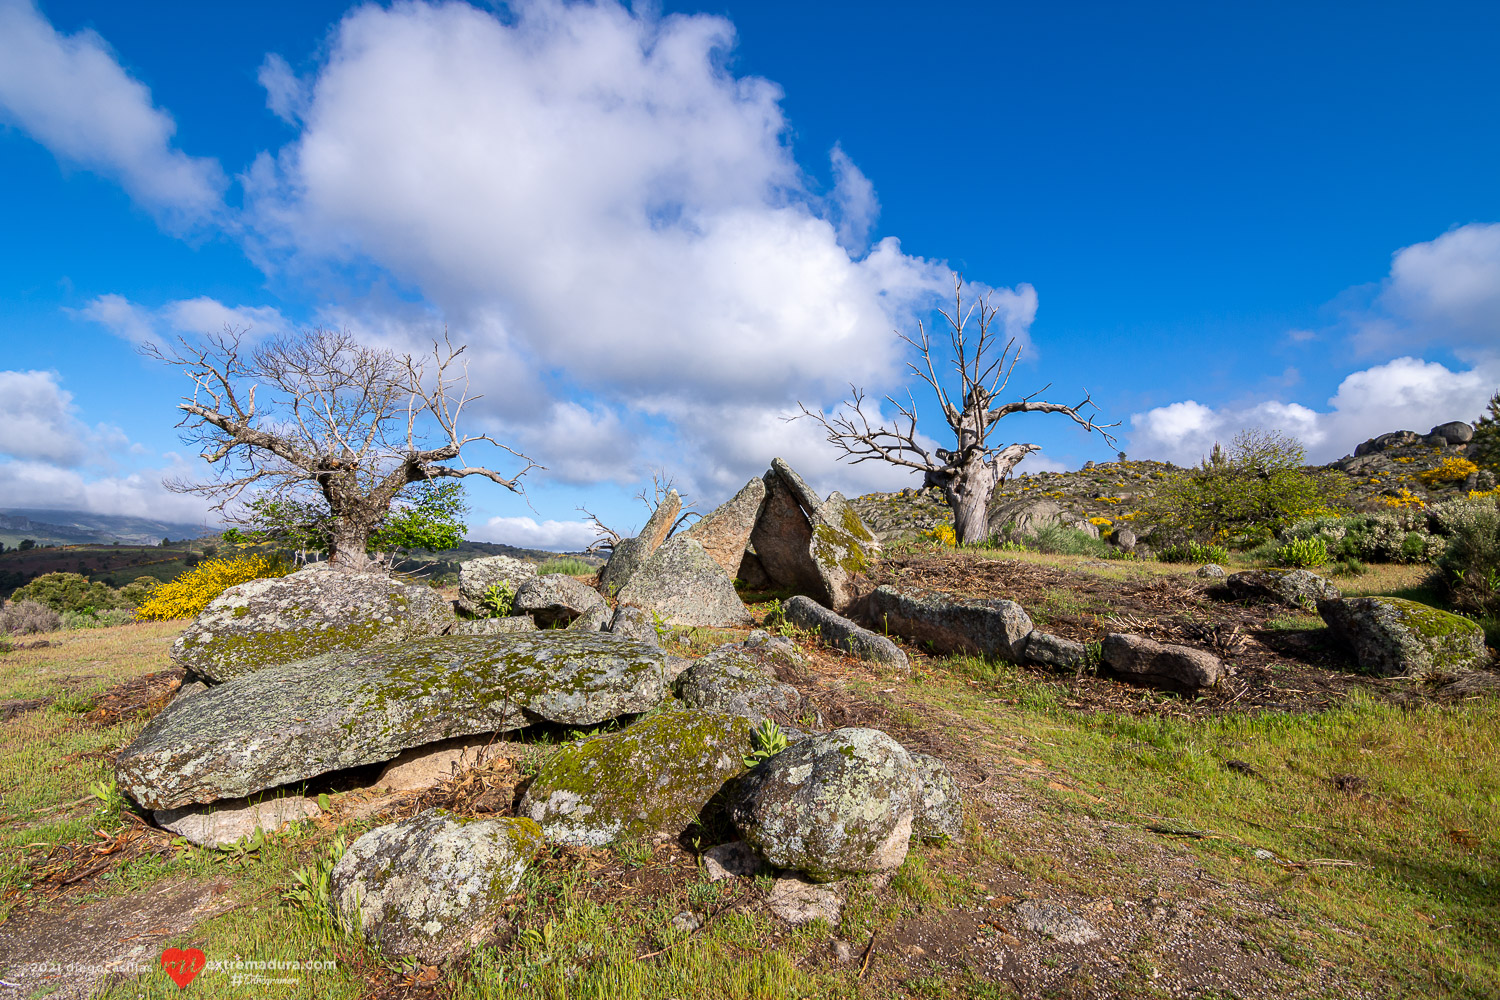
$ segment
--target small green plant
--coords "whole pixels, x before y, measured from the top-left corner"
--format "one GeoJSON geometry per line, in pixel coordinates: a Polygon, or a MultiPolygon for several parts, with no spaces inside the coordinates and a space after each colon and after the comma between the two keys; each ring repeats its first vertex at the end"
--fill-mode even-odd
{"type": "Polygon", "coordinates": [[[501,580],[486,589],[480,601],[481,606],[490,618],[508,617],[513,609],[515,592],[510,582],[501,580]]]}
{"type": "Polygon", "coordinates": [[[1296,538],[1276,549],[1275,561],[1278,565],[1305,568],[1321,566],[1329,561],[1329,554],[1326,542],[1320,535],[1308,538],[1296,538]]]}
{"type": "Polygon", "coordinates": [[[90,796],[96,800],[93,817],[95,824],[104,829],[112,829],[120,825],[122,813],[126,805],[126,798],[112,777],[92,783],[89,787],[90,796]]]}
{"type": "Polygon", "coordinates": [[[652,859],[652,850],[648,845],[639,841],[626,841],[617,846],[616,853],[625,864],[632,868],[642,867],[652,859]]]}
{"type": "Polygon", "coordinates": [[[555,921],[549,920],[539,927],[527,927],[518,932],[517,941],[522,950],[532,953],[538,953],[543,955],[550,954],[553,948],[557,926],[555,921]]]}
{"type": "Polygon", "coordinates": [[[331,876],[332,870],[345,853],[348,845],[341,831],[336,834],[327,853],[317,859],[310,865],[300,867],[292,873],[293,887],[282,891],[282,899],[298,910],[303,917],[316,924],[329,919],[331,899],[331,876]]]}
{"type": "Polygon", "coordinates": [[[752,733],[752,739],[755,749],[742,760],[747,768],[753,768],[763,761],[778,754],[787,748],[788,742],[786,735],[775,722],[765,718],[752,733]]]}
{"type": "Polygon", "coordinates": [[[1157,557],[1158,561],[1173,563],[1196,563],[1203,564],[1210,563],[1221,564],[1228,561],[1229,553],[1227,549],[1221,546],[1192,541],[1168,546],[1160,551],[1157,557]]]}
{"type": "Polygon", "coordinates": [[[708,907],[719,901],[720,895],[720,887],[716,884],[705,879],[690,886],[688,890],[688,900],[691,905],[702,907],[708,907]]]}
{"type": "Polygon", "coordinates": [[[76,692],[69,692],[56,698],[50,707],[53,711],[77,714],[85,714],[92,711],[96,706],[97,702],[93,696],[76,692]]]}

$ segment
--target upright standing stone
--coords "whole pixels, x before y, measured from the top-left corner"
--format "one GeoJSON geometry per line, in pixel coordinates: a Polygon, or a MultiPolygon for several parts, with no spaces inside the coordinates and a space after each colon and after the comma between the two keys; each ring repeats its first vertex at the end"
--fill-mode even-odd
{"type": "Polygon", "coordinates": [[[764,479],[751,480],[733,497],[694,524],[683,534],[698,541],[713,560],[720,565],[731,578],[749,579],[743,569],[752,532],[766,499],[766,485],[764,479]]]}
{"type": "Polygon", "coordinates": [[[675,490],[670,490],[657,507],[640,533],[633,538],[625,539],[616,545],[600,576],[600,588],[605,594],[613,596],[621,591],[637,571],[666,539],[681,512],[680,498],[675,490]]]}
{"type": "Polygon", "coordinates": [[[873,555],[879,551],[879,544],[853,508],[837,491],[822,501],[808,484],[780,458],[775,458],[764,480],[768,492],[750,541],[768,578],[775,584],[810,596],[825,606],[838,610],[847,606],[855,596],[854,579],[867,568],[873,555]]]}

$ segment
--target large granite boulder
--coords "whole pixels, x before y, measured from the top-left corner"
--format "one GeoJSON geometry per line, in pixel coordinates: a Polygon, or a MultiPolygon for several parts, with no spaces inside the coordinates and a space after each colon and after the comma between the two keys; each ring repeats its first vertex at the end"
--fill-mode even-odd
{"type": "Polygon", "coordinates": [[[176,662],[211,682],[222,682],[269,666],[334,652],[344,652],[440,634],[457,622],[450,605],[433,588],[402,583],[379,573],[350,573],[319,563],[283,577],[253,580],[229,588],[207,606],[172,645],[171,656],[176,662]]]}
{"type": "Polygon", "coordinates": [[[677,677],[673,687],[679,698],[691,707],[725,713],[758,722],[767,717],[786,725],[796,720],[802,698],[796,688],[779,681],[767,656],[758,648],[734,644],[721,647],[695,661],[677,677]]]}
{"type": "Polygon", "coordinates": [[[1485,665],[1489,660],[1483,628],[1471,620],[1409,600],[1387,597],[1320,600],[1317,610],[1334,635],[1353,651],[1360,670],[1376,675],[1418,677],[1453,674],[1485,665]]]}
{"type": "Polygon", "coordinates": [[[766,486],[763,479],[757,478],[751,480],[729,500],[691,526],[684,534],[698,541],[709,555],[733,579],[741,579],[749,583],[757,571],[763,573],[756,558],[747,552],[752,531],[765,502],[766,486]],[[755,569],[746,570],[746,560],[755,560],[755,569]]]}
{"type": "Polygon", "coordinates": [[[764,478],[766,495],[750,539],[761,567],[773,584],[810,596],[825,606],[842,610],[855,598],[855,582],[880,549],[880,545],[853,507],[836,491],[824,500],[779,457],[764,478]]]}
{"type": "Polygon", "coordinates": [[[1142,636],[1111,633],[1102,642],[1102,660],[1105,667],[1127,680],[1174,690],[1195,691],[1216,685],[1223,675],[1222,663],[1217,657],[1204,651],[1178,645],[1163,644],[1142,636]]]}
{"type": "Polygon", "coordinates": [[[1235,597],[1242,600],[1269,602],[1310,610],[1316,607],[1319,601],[1340,598],[1340,591],[1325,579],[1305,569],[1284,569],[1269,568],[1234,573],[1226,578],[1225,583],[1235,597]]]}
{"type": "Polygon", "coordinates": [[[600,573],[600,589],[606,594],[613,596],[618,594],[640,568],[666,539],[681,513],[681,500],[676,490],[669,490],[637,536],[621,540],[612,550],[610,558],[600,573]]]}
{"type": "Polygon", "coordinates": [[[638,569],[618,596],[619,604],[636,606],[657,613],[669,624],[696,627],[733,627],[750,625],[754,620],[737,594],[730,578],[695,539],[680,534],[660,546],[648,561],[638,569]]]}
{"type": "Polygon", "coordinates": [[[331,908],[340,925],[355,928],[389,956],[436,964],[461,954],[489,939],[501,925],[506,898],[518,888],[527,866],[543,845],[541,832],[533,820],[522,818],[466,820],[433,808],[407,820],[373,829],[354,841],[334,867],[330,876],[331,908]]]}
{"type": "Polygon", "coordinates": [[[648,643],[657,646],[661,646],[661,635],[651,614],[643,609],[626,605],[621,605],[615,608],[609,624],[606,630],[616,635],[648,643]]]}
{"type": "Polygon", "coordinates": [[[825,643],[860,659],[885,663],[903,670],[909,669],[909,663],[905,654],[892,640],[860,626],[805,596],[797,595],[787,601],[783,607],[783,614],[788,622],[799,628],[817,632],[825,643]]]}
{"type": "Polygon", "coordinates": [[[945,593],[932,591],[904,592],[882,585],[865,601],[865,617],[881,630],[896,634],[914,642],[928,643],[940,653],[968,652],[1018,662],[1024,658],[1027,638],[1034,629],[1030,618],[1019,604],[1005,599],[961,599],[945,593]]]}
{"type": "Polygon", "coordinates": [[[1474,426],[1466,422],[1460,421],[1452,421],[1434,427],[1429,433],[1429,437],[1440,437],[1448,445],[1468,444],[1474,437],[1474,426]]]}
{"type": "Polygon", "coordinates": [[[517,614],[530,614],[539,628],[565,627],[594,608],[604,607],[606,602],[594,588],[566,574],[547,574],[528,581],[516,592],[513,610],[517,614]]]}
{"type": "Polygon", "coordinates": [[[744,757],[752,748],[750,722],[735,716],[703,711],[668,711],[639,720],[623,730],[563,746],[540,767],[517,811],[537,822],[550,842],[596,847],[659,835],[677,836],[687,829],[726,783],[744,770],[744,757]]]}
{"type": "Polygon", "coordinates": [[[733,794],[729,815],[744,839],[775,867],[802,871],[815,881],[826,882],[854,875],[893,870],[904,861],[912,832],[918,777],[909,755],[894,739],[876,730],[848,728],[809,737],[757,765],[740,780],[733,794]]]}
{"type": "Polygon", "coordinates": [[[542,720],[572,725],[591,725],[658,706],[667,695],[666,657],[660,648],[608,634],[557,631],[495,636],[434,637],[400,646],[320,657],[262,669],[173,704],[157,716],[115,760],[118,786],[143,807],[164,809],[245,796],[345,768],[389,760],[409,748],[460,736],[515,730],[542,720]]]}
{"type": "Polygon", "coordinates": [[[537,567],[532,563],[502,555],[497,555],[469,560],[462,563],[459,570],[459,610],[471,615],[485,614],[484,600],[490,588],[497,585],[505,585],[513,597],[523,584],[537,576],[537,567]]]}

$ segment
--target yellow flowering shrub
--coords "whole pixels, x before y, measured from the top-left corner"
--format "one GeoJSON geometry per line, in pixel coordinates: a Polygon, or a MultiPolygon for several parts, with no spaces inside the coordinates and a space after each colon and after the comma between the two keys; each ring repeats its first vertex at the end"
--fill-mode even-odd
{"type": "Polygon", "coordinates": [[[1484,491],[1473,490],[1468,492],[1467,498],[1471,500],[1480,499],[1493,498],[1500,499],[1500,484],[1488,490],[1484,491]]]}
{"type": "Polygon", "coordinates": [[[1393,459],[1394,462],[1404,464],[1412,463],[1416,460],[1414,456],[1400,456],[1393,459]]]}
{"type": "Polygon", "coordinates": [[[1478,466],[1470,460],[1460,457],[1448,457],[1438,466],[1421,472],[1417,475],[1427,486],[1434,486],[1441,483],[1460,482],[1478,471],[1478,466]]]}
{"type": "Polygon", "coordinates": [[[938,524],[929,532],[929,536],[940,544],[949,547],[955,547],[957,543],[955,530],[951,524],[944,522],[938,524]]]}
{"type": "Polygon", "coordinates": [[[1388,507],[1399,509],[1418,508],[1424,507],[1425,503],[1423,499],[1413,494],[1403,486],[1398,495],[1378,498],[1380,503],[1388,507]]]}
{"type": "Polygon", "coordinates": [[[231,586],[256,579],[284,576],[294,568],[277,556],[256,555],[222,559],[206,560],[189,569],[170,582],[160,584],[136,610],[137,620],[164,620],[196,616],[215,598],[231,586]]]}
{"type": "Polygon", "coordinates": [[[1099,527],[1104,527],[1112,525],[1113,521],[1109,518],[1100,516],[1089,518],[1089,523],[1099,527]]]}

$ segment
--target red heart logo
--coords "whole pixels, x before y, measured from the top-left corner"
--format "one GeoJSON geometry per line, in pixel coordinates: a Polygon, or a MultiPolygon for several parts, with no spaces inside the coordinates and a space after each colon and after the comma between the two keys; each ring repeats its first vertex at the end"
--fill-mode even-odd
{"type": "Polygon", "coordinates": [[[203,951],[195,948],[185,950],[174,948],[167,948],[161,956],[161,965],[180,988],[185,989],[206,964],[206,957],[203,951]]]}

